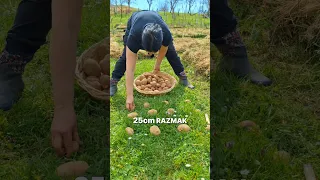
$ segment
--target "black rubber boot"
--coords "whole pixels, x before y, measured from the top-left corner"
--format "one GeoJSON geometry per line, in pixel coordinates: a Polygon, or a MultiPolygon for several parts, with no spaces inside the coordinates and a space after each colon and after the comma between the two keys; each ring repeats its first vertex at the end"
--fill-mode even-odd
{"type": "Polygon", "coordinates": [[[114,96],[116,94],[117,90],[118,90],[117,85],[119,81],[120,80],[116,80],[112,78],[111,77],[110,84],[110,96],[114,96]]]}
{"type": "Polygon", "coordinates": [[[0,110],[2,110],[6,111],[11,109],[12,107],[20,98],[24,88],[24,83],[22,79],[22,75],[24,71],[24,68],[28,61],[30,61],[33,57],[23,58],[20,56],[16,55],[12,55],[7,52],[8,51],[3,51],[0,55],[0,106],[0,110]]]}
{"type": "Polygon", "coordinates": [[[247,55],[247,51],[245,46],[240,36],[239,32],[235,30],[236,31],[234,31],[219,39],[214,39],[213,42],[223,56],[221,61],[219,65],[220,68],[225,71],[231,72],[237,76],[240,77],[245,77],[250,79],[252,83],[260,85],[268,86],[272,84],[272,81],[268,78],[253,68],[248,59],[247,55]]]}
{"type": "Polygon", "coordinates": [[[178,77],[179,77],[179,83],[191,89],[194,89],[194,87],[188,80],[187,76],[183,70],[183,73],[182,71],[178,77]]]}

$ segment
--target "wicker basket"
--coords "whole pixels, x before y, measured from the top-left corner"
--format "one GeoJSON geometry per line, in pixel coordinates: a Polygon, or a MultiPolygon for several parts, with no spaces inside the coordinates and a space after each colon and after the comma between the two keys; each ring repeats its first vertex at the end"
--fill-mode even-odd
{"type": "Polygon", "coordinates": [[[135,78],[134,82],[134,86],[135,90],[136,90],[140,93],[146,95],[153,95],[151,96],[161,95],[165,94],[173,90],[177,83],[177,80],[175,78],[168,74],[163,72],[158,72],[157,75],[158,75],[169,78],[170,81],[172,85],[169,89],[157,92],[149,91],[145,91],[137,88],[136,84],[136,80],[137,80],[143,75],[153,73],[151,72],[146,72],[144,73],[139,76],[135,78]]]}
{"type": "Polygon", "coordinates": [[[101,91],[96,89],[87,83],[85,79],[86,75],[83,71],[83,63],[86,59],[90,58],[94,59],[98,61],[102,60],[105,55],[107,55],[109,45],[108,40],[109,39],[103,39],[103,40],[93,45],[83,52],[79,58],[77,60],[75,72],[75,74],[77,82],[81,88],[88,92],[92,97],[98,100],[110,101],[110,95],[109,91],[105,92],[106,91],[101,91]]]}

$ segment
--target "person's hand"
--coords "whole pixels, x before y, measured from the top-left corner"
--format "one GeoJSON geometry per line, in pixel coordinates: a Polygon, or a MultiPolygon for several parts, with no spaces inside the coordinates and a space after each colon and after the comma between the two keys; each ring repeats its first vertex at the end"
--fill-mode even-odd
{"type": "Polygon", "coordinates": [[[126,102],[126,107],[129,111],[133,111],[135,109],[134,100],[133,94],[132,96],[128,96],[126,102]]]}
{"type": "Polygon", "coordinates": [[[156,73],[160,72],[160,66],[155,66],[154,70],[153,71],[154,74],[158,74],[156,73]]]}
{"type": "Polygon", "coordinates": [[[75,141],[80,144],[81,144],[77,129],[77,124],[76,115],[74,109],[74,107],[58,107],[60,108],[55,108],[54,113],[54,117],[51,126],[51,137],[52,145],[54,148],[58,156],[62,156],[65,155],[69,158],[74,151],[73,147],[73,141],[75,141]]]}

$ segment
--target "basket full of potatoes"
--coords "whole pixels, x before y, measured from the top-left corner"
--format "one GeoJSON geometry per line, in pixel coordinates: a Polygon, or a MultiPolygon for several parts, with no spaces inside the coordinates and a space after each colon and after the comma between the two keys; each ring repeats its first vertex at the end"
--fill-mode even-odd
{"type": "Polygon", "coordinates": [[[151,72],[146,72],[139,76],[134,80],[134,87],[139,93],[147,95],[161,95],[170,92],[175,86],[177,82],[175,78],[168,74],[163,72],[158,72],[155,74],[151,72]]]}
{"type": "Polygon", "coordinates": [[[110,95],[109,91],[110,81],[110,56],[108,52],[109,47],[108,39],[105,39],[93,45],[82,53],[82,54],[77,60],[75,72],[76,78],[79,86],[89,93],[93,98],[100,100],[105,100],[109,101],[109,97],[110,95]]]}

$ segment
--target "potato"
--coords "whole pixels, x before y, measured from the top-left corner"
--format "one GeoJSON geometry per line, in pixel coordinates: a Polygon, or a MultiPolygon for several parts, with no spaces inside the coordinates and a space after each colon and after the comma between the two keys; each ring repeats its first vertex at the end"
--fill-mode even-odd
{"type": "Polygon", "coordinates": [[[159,127],[154,125],[155,126],[151,126],[150,129],[150,133],[157,136],[160,135],[161,131],[160,131],[159,127]]]}
{"type": "Polygon", "coordinates": [[[101,74],[101,70],[100,66],[96,60],[92,59],[87,59],[86,61],[85,59],[83,66],[83,70],[87,76],[95,76],[99,77],[101,74]]]}
{"type": "Polygon", "coordinates": [[[151,81],[150,83],[153,87],[154,86],[157,84],[155,81],[151,81]]]}
{"type": "Polygon", "coordinates": [[[141,90],[144,90],[146,88],[145,85],[141,85],[141,90]]]}
{"type": "Polygon", "coordinates": [[[284,151],[279,151],[275,152],[273,156],[274,160],[279,161],[281,161],[285,163],[289,163],[290,161],[290,154],[288,152],[284,151]]]}
{"type": "Polygon", "coordinates": [[[88,76],[86,79],[87,83],[89,81],[99,81],[99,78],[95,76],[88,76]]]}
{"type": "Polygon", "coordinates": [[[158,80],[155,78],[151,78],[153,79],[151,80],[156,82],[158,80]]]}
{"type": "Polygon", "coordinates": [[[138,113],[137,112],[133,112],[128,114],[128,118],[134,118],[138,116],[138,113]]]}
{"type": "Polygon", "coordinates": [[[141,86],[137,86],[137,88],[141,90],[141,86]]]}
{"type": "Polygon", "coordinates": [[[244,128],[250,131],[257,129],[258,127],[253,121],[245,120],[247,121],[243,121],[239,123],[239,126],[242,128],[244,128]]]}
{"type": "Polygon", "coordinates": [[[149,115],[153,116],[157,114],[157,110],[153,109],[152,109],[148,111],[148,115],[149,115]]]}
{"type": "Polygon", "coordinates": [[[156,87],[160,87],[162,86],[158,83],[156,83],[156,87]]]}
{"type": "Polygon", "coordinates": [[[153,87],[151,87],[151,90],[154,91],[156,89],[153,87]]]}
{"type": "Polygon", "coordinates": [[[94,88],[98,90],[102,90],[102,89],[101,85],[99,81],[87,81],[88,84],[94,88]]]}
{"type": "Polygon", "coordinates": [[[186,124],[180,124],[177,128],[179,132],[188,132],[192,129],[186,124]]]}
{"type": "Polygon", "coordinates": [[[147,79],[144,79],[140,82],[144,85],[148,84],[147,83],[147,79]]]}
{"type": "Polygon", "coordinates": [[[149,88],[149,89],[153,86],[150,84],[149,84],[145,86],[149,88]]]}
{"type": "Polygon", "coordinates": [[[72,161],[74,162],[69,162],[61,165],[56,169],[57,173],[58,176],[63,177],[79,176],[84,175],[89,167],[89,166],[86,162],[82,161],[72,161]]]}
{"type": "Polygon", "coordinates": [[[161,86],[162,88],[166,87],[166,83],[162,83],[161,86]]]}
{"type": "Polygon", "coordinates": [[[144,108],[149,108],[150,106],[151,105],[147,102],[144,103],[144,108]]]}
{"type": "Polygon", "coordinates": [[[130,127],[127,127],[125,130],[129,136],[132,136],[134,134],[134,130],[130,127]]]}
{"type": "Polygon", "coordinates": [[[110,74],[110,62],[109,58],[110,60],[110,55],[107,54],[103,59],[104,60],[101,60],[99,64],[100,66],[100,68],[103,74],[108,75],[110,74]]]}
{"type": "Polygon", "coordinates": [[[135,82],[137,86],[142,85],[142,83],[138,78],[135,82]]]}
{"type": "MultiPolygon", "coordinates": [[[[163,101],[164,103],[168,105],[170,103],[167,101],[163,101]]],[[[173,110],[173,112],[174,112],[174,111],[173,110]]]]}
{"type": "Polygon", "coordinates": [[[210,125],[207,125],[206,128],[206,130],[210,130],[210,125]]]}
{"type": "Polygon", "coordinates": [[[167,110],[167,114],[171,115],[175,113],[175,110],[173,108],[170,108],[167,110]]]}
{"type": "Polygon", "coordinates": [[[190,103],[192,101],[188,99],[184,101],[187,103],[190,103]]]}
{"type": "Polygon", "coordinates": [[[164,90],[160,87],[157,89],[160,91],[164,90]]]}
{"type": "Polygon", "coordinates": [[[144,76],[140,76],[138,79],[141,81],[146,78],[144,76]]]}
{"type": "Polygon", "coordinates": [[[110,87],[110,79],[109,75],[102,75],[100,78],[100,83],[103,88],[106,89],[110,87]]]}
{"type": "Polygon", "coordinates": [[[166,82],[166,87],[170,88],[171,87],[171,83],[170,82],[166,82]]]}
{"type": "Polygon", "coordinates": [[[100,44],[99,46],[95,48],[93,53],[95,57],[93,58],[99,61],[103,59],[104,59],[105,55],[108,53],[108,49],[107,44],[100,44]]]}

